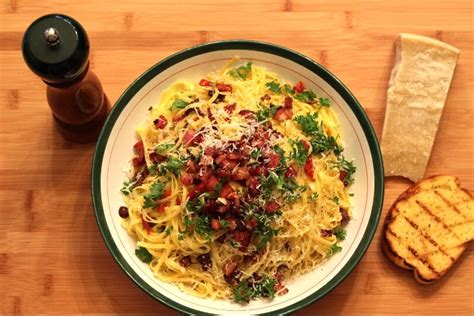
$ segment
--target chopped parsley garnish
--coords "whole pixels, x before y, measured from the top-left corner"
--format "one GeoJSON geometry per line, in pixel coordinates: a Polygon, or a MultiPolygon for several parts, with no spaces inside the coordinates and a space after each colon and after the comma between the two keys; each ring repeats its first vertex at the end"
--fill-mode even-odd
{"type": "Polygon", "coordinates": [[[299,100],[304,102],[309,103],[313,102],[314,100],[317,96],[312,90],[306,90],[302,92],[295,95],[295,98],[299,100]]]}
{"type": "Polygon", "coordinates": [[[286,83],[283,87],[285,93],[293,95],[295,92],[293,88],[292,89],[291,85],[287,84],[286,83]]]}
{"type": "Polygon", "coordinates": [[[171,172],[177,175],[184,165],[184,161],[176,157],[169,157],[166,161],[160,164],[158,168],[158,173],[159,175],[163,175],[167,172],[171,172]]]}
{"type": "Polygon", "coordinates": [[[136,182],[135,180],[128,180],[123,182],[123,185],[120,191],[121,191],[121,193],[125,195],[129,195],[133,189],[134,186],[136,182]]]}
{"type": "Polygon", "coordinates": [[[291,157],[297,164],[301,166],[305,165],[306,161],[310,154],[305,148],[304,142],[300,140],[296,141],[290,139],[289,141],[292,146],[293,150],[291,157]]]}
{"type": "Polygon", "coordinates": [[[195,225],[195,231],[199,234],[203,236],[208,240],[211,240],[212,228],[210,225],[210,222],[209,217],[205,216],[199,216],[196,218],[195,225]]]}
{"type": "Polygon", "coordinates": [[[248,280],[243,280],[233,289],[234,301],[240,303],[248,302],[253,299],[260,297],[268,297],[273,299],[276,293],[275,286],[277,283],[276,279],[265,276],[257,282],[248,280]]]}
{"type": "Polygon", "coordinates": [[[252,68],[252,64],[251,62],[247,62],[246,65],[238,67],[234,69],[229,71],[228,74],[235,78],[239,78],[243,80],[247,79],[249,76],[251,72],[252,68]]]}
{"type": "Polygon", "coordinates": [[[317,154],[323,152],[332,151],[338,156],[344,149],[339,145],[334,137],[325,135],[323,129],[323,122],[318,123],[317,118],[318,116],[316,112],[311,114],[297,116],[294,120],[298,123],[301,129],[306,135],[311,137],[310,142],[313,148],[312,153],[317,154]]]}
{"type": "Polygon", "coordinates": [[[310,200],[315,201],[318,199],[319,195],[317,192],[313,192],[312,194],[311,192],[310,199],[310,200]]]}
{"type": "Polygon", "coordinates": [[[160,154],[164,154],[170,150],[174,145],[175,144],[169,143],[164,143],[166,144],[161,144],[157,145],[155,149],[156,153],[160,154]]]}
{"type": "Polygon", "coordinates": [[[333,255],[341,251],[342,249],[342,247],[338,246],[339,245],[336,244],[332,245],[327,254],[328,257],[333,255]]]}
{"type": "Polygon", "coordinates": [[[257,160],[260,157],[261,153],[261,149],[258,149],[256,148],[251,151],[250,156],[253,160],[257,160]]]}
{"type": "Polygon", "coordinates": [[[330,106],[330,102],[328,98],[319,98],[319,102],[321,106],[325,106],[328,107],[330,106]]]}
{"type": "Polygon", "coordinates": [[[269,108],[267,107],[258,111],[256,115],[257,119],[259,122],[264,121],[270,118],[271,117],[273,117],[278,109],[278,107],[273,105],[272,104],[269,108]]]}
{"type": "Polygon", "coordinates": [[[166,228],[165,232],[168,237],[171,233],[173,229],[173,228],[174,227],[170,226],[166,228]]]}
{"type": "Polygon", "coordinates": [[[135,249],[135,254],[141,261],[145,263],[149,263],[152,261],[153,257],[149,251],[146,248],[142,247],[137,247],[139,248],[135,249]]]}
{"type": "Polygon", "coordinates": [[[180,109],[184,109],[189,103],[180,99],[176,99],[172,104],[171,109],[174,110],[180,109]]]}
{"type": "Polygon", "coordinates": [[[337,196],[333,196],[332,201],[333,201],[337,204],[339,204],[339,197],[337,196]]]}
{"type": "Polygon", "coordinates": [[[353,176],[356,171],[356,167],[354,166],[353,161],[347,161],[343,155],[341,158],[336,164],[337,167],[347,172],[346,176],[344,177],[343,181],[348,184],[353,184],[354,180],[353,176]]]}
{"type": "Polygon", "coordinates": [[[163,195],[166,184],[160,182],[156,182],[151,185],[150,189],[150,193],[144,195],[144,199],[143,208],[149,208],[156,207],[156,200],[160,199],[163,195]]]}
{"type": "Polygon", "coordinates": [[[273,229],[270,225],[270,217],[265,214],[259,214],[255,216],[257,222],[257,226],[253,232],[254,236],[255,236],[257,241],[256,245],[256,249],[259,250],[264,247],[265,247],[268,242],[278,233],[278,230],[273,229]]]}
{"type": "Polygon", "coordinates": [[[318,134],[320,131],[319,125],[317,121],[318,114],[315,112],[310,114],[297,116],[294,120],[295,121],[299,124],[301,129],[306,135],[311,136],[318,134]]]}
{"type": "Polygon", "coordinates": [[[347,232],[344,228],[340,227],[337,228],[333,230],[333,234],[335,235],[338,240],[344,240],[346,238],[347,232]]]}
{"type": "Polygon", "coordinates": [[[265,84],[268,89],[273,92],[276,93],[280,94],[281,93],[281,89],[279,84],[275,81],[272,81],[265,84]]]}

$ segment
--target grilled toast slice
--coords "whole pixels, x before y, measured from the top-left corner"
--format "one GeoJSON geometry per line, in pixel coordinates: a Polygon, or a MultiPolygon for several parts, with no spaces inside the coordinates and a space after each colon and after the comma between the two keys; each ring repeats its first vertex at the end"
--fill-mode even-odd
{"type": "Polygon", "coordinates": [[[470,192],[460,187],[460,181],[455,177],[447,175],[438,175],[426,179],[412,186],[397,199],[390,209],[385,221],[382,248],[387,257],[397,265],[403,268],[414,270],[415,279],[421,283],[430,283],[437,280],[446,273],[467,247],[468,243],[474,239],[474,201],[470,192]]]}

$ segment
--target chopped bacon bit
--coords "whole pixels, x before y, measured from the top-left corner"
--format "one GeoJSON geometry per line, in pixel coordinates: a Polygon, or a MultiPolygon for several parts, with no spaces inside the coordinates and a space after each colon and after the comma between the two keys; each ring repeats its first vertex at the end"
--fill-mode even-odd
{"type": "Polygon", "coordinates": [[[241,251],[245,251],[245,250],[249,244],[251,239],[251,232],[249,231],[239,231],[237,230],[233,232],[233,239],[238,242],[239,242],[240,246],[239,250],[241,251]]]}
{"type": "Polygon", "coordinates": [[[236,108],[236,103],[231,103],[233,104],[229,104],[225,106],[224,105],[224,110],[229,114],[231,114],[236,108]]]}
{"type": "Polygon", "coordinates": [[[310,145],[308,141],[303,139],[302,141],[301,139],[302,145],[303,143],[303,147],[305,150],[309,150],[310,149],[310,145]]]}
{"type": "Polygon", "coordinates": [[[219,180],[213,175],[211,175],[208,180],[206,186],[207,191],[209,192],[213,192],[216,188],[216,187],[219,182],[219,180]]]}
{"type": "Polygon", "coordinates": [[[250,218],[250,219],[246,221],[245,226],[247,229],[252,230],[256,227],[258,223],[257,224],[257,220],[254,217],[250,218]]]}
{"type": "Polygon", "coordinates": [[[293,88],[294,89],[296,93],[301,93],[303,92],[305,88],[303,83],[304,82],[301,81],[297,82],[293,88]]]}
{"type": "Polygon", "coordinates": [[[155,152],[151,152],[149,156],[151,162],[155,163],[159,163],[165,161],[166,159],[166,157],[158,154],[155,152]]]}
{"type": "Polygon", "coordinates": [[[212,122],[216,122],[216,120],[211,111],[209,107],[207,110],[207,115],[210,121],[212,122]]]}
{"type": "Polygon", "coordinates": [[[220,93],[221,92],[232,92],[232,86],[229,84],[227,84],[217,83],[216,86],[220,93]]]}
{"type": "Polygon", "coordinates": [[[264,95],[260,97],[261,101],[267,100],[271,100],[271,96],[267,94],[264,95]]]}
{"type": "Polygon", "coordinates": [[[293,99],[292,98],[287,96],[286,98],[285,96],[284,103],[285,108],[289,109],[293,109],[292,108],[293,99]]]}
{"type": "Polygon", "coordinates": [[[267,167],[271,169],[276,168],[280,162],[280,155],[276,153],[271,153],[268,158],[269,158],[269,160],[267,164],[267,167]]]}
{"type": "Polygon", "coordinates": [[[195,173],[198,169],[198,167],[195,161],[191,160],[188,160],[186,164],[186,171],[191,173],[195,173]]]}
{"type": "Polygon", "coordinates": [[[237,222],[235,218],[228,218],[227,221],[228,225],[228,229],[231,231],[235,231],[233,230],[237,229],[237,222]]]}
{"type": "Polygon", "coordinates": [[[227,197],[227,199],[232,200],[237,200],[239,197],[238,193],[234,192],[231,192],[227,197]]]}
{"type": "Polygon", "coordinates": [[[341,214],[342,218],[341,222],[344,223],[348,222],[350,219],[348,212],[345,208],[340,208],[339,210],[341,214]]]}
{"type": "Polygon", "coordinates": [[[257,177],[253,176],[249,178],[248,178],[246,182],[246,185],[248,189],[251,193],[255,193],[258,191],[258,187],[260,183],[259,179],[257,177]]]}
{"type": "Polygon", "coordinates": [[[264,208],[266,212],[273,213],[281,206],[276,202],[274,201],[269,201],[271,202],[267,202],[264,208]]]}
{"type": "Polygon", "coordinates": [[[349,184],[349,183],[345,178],[347,177],[348,173],[346,170],[340,170],[339,176],[340,182],[341,180],[346,188],[349,184]]]}
{"type": "Polygon", "coordinates": [[[184,135],[183,137],[183,141],[187,147],[188,146],[195,145],[203,141],[204,139],[203,135],[201,134],[199,134],[195,136],[195,134],[193,131],[189,130],[187,130],[184,135]]]}
{"type": "Polygon", "coordinates": [[[241,110],[240,112],[239,110],[239,115],[243,116],[247,119],[251,119],[255,118],[255,113],[253,111],[249,110],[241,110]]]}
{"type": "Polygon", "coordinates": [[[176,123],[180,121],[184,118],[185,115],[182,113],[177,113],[175,114],[174,114],[172,119],[173,123],[176,123]]]}
{"type": "Polygon", "coordinates": [[[211,221],[211,225],[212,229],[216,231],[220,230],[221,226],[221,225],[218,219],[214,218],[211,221]]]}
{"type": "Polygon", "coordinates": [[[139,157],[136,157],[132,159],[132,163],[135,168],[137,168],[143,166],[145,164],[145,160],[139,157]]]}
{"type": "Polygon", "coordinates": [[[193,200],[198,194],[199,192],[195,189],[193,189],[188,192],[188,196],[189,200],[193,200]]]}
{"type": "Polygon", "coordinates": [[[289,166],[287,170],[284,175],[287,178],[291,178],[296,176],[297,175],[297,171],[296,170],[293,166],[289,166]]]}
{"type": "Polygon", "coordinates": [[[160,115],[158,119],[154,120],[154,122],[155,126],[159,129],[164,129],[166,126],[168,122],[165,116],[161,115],[160,115]]]}
{"type": "Polygon", "coordinates": [[[232,160],[224,159],[221,164],[223,169],[226,170],[233,170],[236,166],[237,164],[238,163],[232,160]]]}
{"type": "Polygon", "coordinates": [[[164,198],[171,196],[172,191],[171,190],[170,188],[167,188],[164,193],[163,195],[163,199],[164,198]]]}
{"type": "Polygon", "coordinates": [[[143,229],[144,227],[148,235],[149,234],[151,233],[151,228],[150,223],[149,223],[145,220],[143,214],[142,217],[142,223],[143,229]]]}
{"type": "Polygon", "coordinates": [[[190,266],[192,262],[191,263],[191,258],[190,256],[186,256],[182,258],[179,261],[180,265],[184,267],[186,267],[190,266]]]}
{"type": "Polygon", "coordinates": [[[187,172],[184,172],[181,177],[181,183],[182,181],[183,185],[188,186],[192,184],[194,179],[193,175],[187,172]]]}
{"type": "Polygon", "coordinates": [[[202,269],[205,271],[207,271],[212,267],[212,263],[209,252],[205,254],[200,255],[197,257],[197,261],[202,265],[202,269]]]}
{"type": "Polygon", "coordinates": [[[230,261],[225,264],[223,269],[224,275],[228,277],[232,275],[236,269],[237,267],[237,262],[233,261],[230,261]]]}
{"type": "Polygon", "coordinates": [[[210,156],[215,156],[213,155],[217,152],[216,148],[213,147],[209,147],[204,150],[204,154],[210,156]]]}
{"type": "Polygon", "coordinates": [[[293,115],[292,110],[287,108],[281,107],[283,108],[278,109],[274,115],[273,118],[278,121],[283,121],[291,119],[293,115]]]}
{"type": "Polygon", "coordinates": [[[308,177],[312,180],[314,180],[314,170],[313,161],[311,156],[309,156],[306,161],[305,165],[304,166],[304,170],[308,177]]]}
{"type": "Polygon", "coordinates": [[[277,294],[280,295],[284,295],[288,293],[288,288],[287,288],[280,283],[277,283],[274,288],[277,294]]]}
{"type": "Polygon", "coordinates": [[[199,83],[199,85],[204,87],[208,87],[212,86],[212,83],[209,81],[205,79],[201,79],[199,83]]]}
{"type": "Polygon", "coordinates": [[[176,204],[179,205],[181,204],[182,200],[181,201],[181,196],[177,196],[176,200],[176,204]]]}
{"type": "Polygon", "coordinates": [[[164,213],[167,207],[168,207],[168,203],[162,203],[164,204],[160,204],[157,208],[156,211],[159,213],[164,213]]]}
{"type": "Polygon", "coordinates": [[[227,183],[222,187],[222,188],[220,192],[220,197],[224,198],[228,198],[229,195],[234,191],[231,186],[227,183]]]}
{"type": "Polygon", "coordinates": [[[231,160],[235,160],[237,161],[242,159],[242,155],[238,153],[234,152],[232,152],[226,155],[227,159],[231,160]]]}
{"type": "Polygon", "coordinates": [[[332,235],[332,234],[331,230],[322,230],[321,233],[321,237],[331,237],[332,235]]]}
{"type": "Polygon", "coordinates": [[[135,143],[133,147],[136,153],[139,154],[143,152],[144,152],[144,145],[142,140],[141,140],[136,143],[135,143]]]}
{"type": "Polygon", "coordinates": [[[218,170],[217,168],[216,175],[219,177],[230,177],[232,174],[231,170],[227,170],[220,168],[218,170]]]}
{"type": "Polygon", "coordinates": [[[232,176],[232,180],[236,181],[240,181],[248,179],[250,177],[250,173],[249,172],[248,167],[238,167],[236,172],[232,176]]]}
{"type": "Polygon", "coordinates": [[[222,165],[224,161],[225,159],[226,161],[226,155],[224,154],[220,154],[215,158],[215,161],[218,165],[222,165]]]}

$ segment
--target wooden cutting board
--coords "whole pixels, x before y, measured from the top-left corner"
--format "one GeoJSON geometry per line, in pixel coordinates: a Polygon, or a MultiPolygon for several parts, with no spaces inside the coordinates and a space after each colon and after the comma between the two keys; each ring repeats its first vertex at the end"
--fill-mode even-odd
{"type": "MultiPolygon", "coordinates": [[[[112,103],[138,75],[166,56],[189,46],[215,40],[239,38],[262,40],[282,45],[312,57],[335,73],[357,97],[367,112],[379,137],[383,126],[387,84],[394,57],[393,40],[399,32],[411,32],[438,38],[459,48],[461,53],[426,175],[446,173],[458,176],[466,189],[474,189],[473,159],[474,153],[473,104],[474,94],[474,11],[472,1],[366,1],[359,3],[347,0],[324,1],[274,0],[213,1],[209,0],[61,1],[1,0],[0,5],[0,234],[0,313],[83,314],[177,314],[149,297],[121,271],[106,249],[96,225],[91,204],[89,175],[94,144],[80,145],[65,142],[53,128],[51,113],[46,103],[44,84],[29,71],[22,60],[20,45],[23,32],[32,21],[43,14],[61,12],[73,16],[83,24],[91,37],[91,67],[100,79],[112,103]]],[[[380,226],[366,255],[346,280],[326,297],[302,310],[299,314],[442,314],[473,314],[474,264],[471,246],[443,279],[429,287],[416,284],[410,273],[393,266],[380,251],[380,226]]],[[[383,217],[393,201],[410,183],[401,179],[387,179],[383,217]]]]}

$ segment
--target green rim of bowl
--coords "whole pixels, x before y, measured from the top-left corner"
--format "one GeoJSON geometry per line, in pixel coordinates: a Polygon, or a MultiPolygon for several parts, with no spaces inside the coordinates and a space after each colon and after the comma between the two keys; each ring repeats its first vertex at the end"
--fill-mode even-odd
{"type": "Polygon", "coordinates": [[[317,291],[306,298],[286,307],[273,311],[269,314],[283,314],[290,313],[307,306],[321,298],[332,290],[347,277],[364,255],[372,240],[378,224],[383,203],[384,189],[383,165],[379,145],[374,130],[365,112],[357,100],[341,81],[324,67],[311,59],[299,53],[277,45],[258,41],[240,40],[229,40],[202,44],[183,50],[164,59],[150,68],[129,86],[117,101],[107,119],[99,137],[93,158],[91,177],[92,183],[91,187],[93,204],[97,223],[103,238],[110,252],[124,272],[144,291],[152,297],[164,304],[181,312],[191,314],[204,314],[202,312],[175,302],[153,288],[142,279],[124,259],[111,235],[107,225],[102,203],[100,182],[102,165],[105,148],[114,125],[123,110],[138,91],[154,77],[168,68],[182,61],[195,56],[215,51],[226,50],[242,50],[259,51],[279,56],[295,62],[316,74],[327,82],[347,103],[359,121],[369,145],[374,167],[374,201],[367,228],[355,252],[342,269],[330,281],[317,291]]]}

